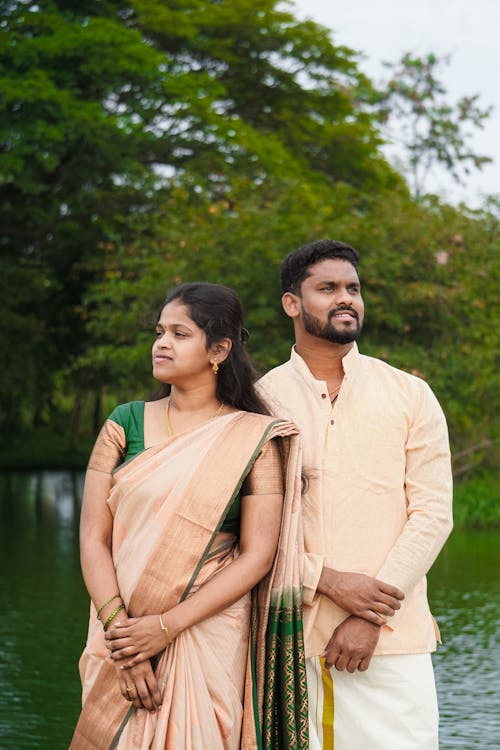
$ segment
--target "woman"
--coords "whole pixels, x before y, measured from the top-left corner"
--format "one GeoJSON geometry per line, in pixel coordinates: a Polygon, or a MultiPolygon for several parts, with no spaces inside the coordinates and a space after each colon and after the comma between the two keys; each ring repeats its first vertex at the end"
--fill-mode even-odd
{"type": "Polygon", "coordinates": [[[159,317],[153,349],[153,376],[165,385],[165,396],[157,401],[128,403],[117,408],[104,424],[88,464],[81,518],[81,559],[84,579],[92,601],[88,640],[80,663],[84,706],[70,747],[76,750],[91,748],[199,750],[308,747],[305,672],[303,657],[298,556],[300,549],[300,470],[296,426],[270,417],[253,388],[254,372],[243,346],[246,337],[239,300],[231,290],[215,284],[182,284],[169,295],[159,317]]]}

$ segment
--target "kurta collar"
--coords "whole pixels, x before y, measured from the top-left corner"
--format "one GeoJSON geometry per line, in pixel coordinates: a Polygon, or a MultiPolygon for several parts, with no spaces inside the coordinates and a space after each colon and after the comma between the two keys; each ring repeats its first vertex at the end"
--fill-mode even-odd
{"type": "MultiPolygon", "coordinates": [[[[297,352],[295,346],[292,347],[290,361],[293,369],[300,374],[303,379],[310,382],[323,383],[323,381],[318,380],[312,373],[304,360],[297,352]]],[[[342,359],[342,365],[345,373],[347,373],[355,367],[361,358],[358,347],[356,342],[354,342],[352,347],[346,355],[342,359]]]]}

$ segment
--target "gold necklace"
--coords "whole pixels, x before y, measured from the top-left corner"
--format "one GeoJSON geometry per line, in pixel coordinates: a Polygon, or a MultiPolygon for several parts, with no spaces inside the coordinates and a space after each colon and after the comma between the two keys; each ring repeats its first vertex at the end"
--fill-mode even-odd
{"type": "MultiPolygon", "coordinates": [[[[170,401],[170,397],[167,398],[165,412],[165,416],[167,428],[167,432],[169,437],[174,436],[174,432],[170,421],[169,414],[170,401]]],[[[219,416],[222,411],[224,407],[224,403],[221,401],[217,410],[214,414],[205,421],[209,421],[219,416]]]]}
{"type": "Polygon", "coordinates": [[[327,392],[329,393],[329,397],[332,404],[336,399],[340,390],[342,384],[342,380],[341,383],[335,388],[331,391],[327,392]]]}

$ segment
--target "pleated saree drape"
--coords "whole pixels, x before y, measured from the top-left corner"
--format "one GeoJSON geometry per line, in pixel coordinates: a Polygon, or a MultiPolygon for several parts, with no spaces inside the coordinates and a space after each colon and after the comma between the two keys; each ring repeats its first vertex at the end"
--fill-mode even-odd
{"type": "Polygon", "coordinates": [[[71,750],[238,750],[307,749],[307,694],[302,636],[300,556],[302,548],[300,509],[300,447],[294,424],[240,411],[211,421],[188,433],[182,433],[142,453],[116,471],[108,503],[114,518],[112,547],[119,588],[130,617],[166,612],[231,563],[237,553],[237,542],[211,552],[213,541],[244,480],[266,440],[279,437],[285,471],[285,498],[279,544],[272,570],[253,591],[222,612],[183,632],[154,662],[163,702],[157,714],[135,709],[120,694],[113,664],[107,657],[102,627],[91,607],[88,641],[80,663],[83,689],[83,707],[71,745],[71,750]]]}

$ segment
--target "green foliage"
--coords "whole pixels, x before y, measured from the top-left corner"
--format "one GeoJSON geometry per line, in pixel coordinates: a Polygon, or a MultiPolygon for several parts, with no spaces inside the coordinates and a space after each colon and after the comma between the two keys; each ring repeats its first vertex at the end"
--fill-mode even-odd
{"type": "Polygon", "coordinates": [[[471,137],[468,127],[481,128],[491,112],[491,107],[484,109],[479,106],[479,95],[463,97],[454,105],[449,103],[446,90],[439,77],[440,69],[451,61],[447,58],[429,54],[424,57],[416,57],[406,52],[398,63],[385,63],[392,72],[392,77],[386,82],[379,100],[379,113],[389,140],[401,144],[404,152],[403,170],[407,173],[415,195],[419,197],[423,194],[427,177],[436,164],[446,167],[449,174],[460,182],[463,174],[468,175],[471,168],[481,169],[491,158],[476,154],[469,145],[471,137]]]}
{"type": "MultiPolygon", "coordinates": [[[[151,393],[150,352],[154,316],[170,286],[186,280],[206,280],[232,285],[242,297],[251,334],[249,348],[263,371],[287,358],[293,332],[279,305],[279,265],[286,252],[325,235],[345,240],[360,249],[367,320],[361,349],[426,378],[437,392],[449,420],[458,477],[492,464],[498,437],[492,415],[499,400],[495,331],[491,323],[496,309],[500,227],[499,205],[493,201],[477,212],[448,206],[435,199],[416,200],[383,158],[373,109],[378,94],[358,69],[354,52],[333,42],[327,30],[311,22],[298,22],[284,4],[271,0],[216,2],[199,0],[107,2],[0,2],[0,83],[4,95],[0,104],[0,194],[4,224],[0,286],[4,302],[0,342],[9,359],[1,374],[0,423],[8,436],[51,426],[77,446],[80,434],[91,435],[111,404],[151,393]]],[[[404,63],[414,77],[407,81],[399,71],[383,104],[408,102],[410,116],[436,121],[431,140],[421,140],[422,159],[450,158],[454,169],[469,158],[460,144],[462,124],[483,118],[474,101],[454,114],[435,104],[444,93],[436,75],[437,57],[422,61],[408,57],[404,63]],[[461,127],[439,130],[446,120],[461,127]]]]}
{"type": "Polygon", "coordinates": [[[169,3],[148,1],[91,3],[49,0],[36,4],[18,1],[0,3],[0,84],[3,96],[0,105],[0,197],[4,227],[1,246],[6,273],[4,284],[17,277],[31,280],[25,294],[6,295],[2,340],[16,333],[19,316],[32,318],[41,332],[32,343],[33,354],[46,336],[50,345],[25,368],[14,358],[2,392],[8,394],[0,401],[0,422],[7,426],[32,423],[23,406],[23,390],[50,405],[42,410],[45,420],[52,420],[56,382],[53,375],[64,368],[77,388],[100,390],[115,371],[90,322],[96,301],[93,290],[107,280],[108,249],[135,252],[135,248],[154,248],[158,242],[156,217],[179,183],[210,202],[223,200],[246,175],[248,190],[259,190],[263,182],[276,180],[313,181],[332,186],[341,180],[366,189],[399,181],[378,153],[378,133],[362,108],[374,96],[369,82],[359,73],[352,51],[333,44],[326,30],[310,22],[300,23],[273,0],[212,3],[190,0],[169,3]]]}
{"type": "Polygon", "coordinates": [[[500,510],[499,477],[498,472],[489,474],[482,474],[456,486],[454,494],[454,524],[456,529],[475,529],[500,528],[500,510]]]}

